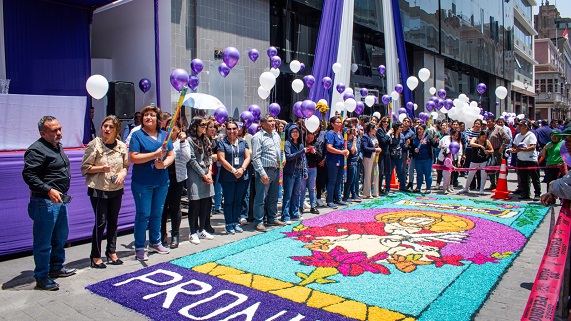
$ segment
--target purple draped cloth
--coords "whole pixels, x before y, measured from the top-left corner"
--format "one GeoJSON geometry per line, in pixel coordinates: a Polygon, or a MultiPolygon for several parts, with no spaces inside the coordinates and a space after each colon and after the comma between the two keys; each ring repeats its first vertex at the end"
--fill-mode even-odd
{"type": "MultiPolygon", "coordinates": [[[[395,36],[398,54],[399,62],[399,66],[401,78],[401,84],[403,84],[404,90],[403,89],[404,98],[403,107],[408,102],[413,102],[412,91],[406,85],[406,81],[409,77],[408,62],[405,43],[403,26],[400,14],[400,9],[399,0],[392,0],[393,19],[394,23],[395,36]]],[[[416,116],[415,115],[414,109],[407,109],[408,116],[412,117],[416,116]]],[[[392,90],[391,88],[389,92],[392,90]]]]}
{"type": "MultiPolygon", "coordinates": [[[[1,206],[0,215],[0,256],[32,250],[32,222],[27,213],[27,208],[30,196],[30,192],[22,177],[22,172],[24,165],[24,152],[11,152],[0,154],[0,177],[2,177],[2,184],[0,184],[0,202],[1,206]]],[[[70,231],[68,241],[86,240],[91,238],[94,221],[94,215],[85,184],[85,178],[81,174],[80,168],[84,150],[65,150],[70,161],[72,178],[69,193],[73,198],[68,206],[70,231]]],[[[133,228],[135,209],[133,198],[130,189],[131,177],[130,170],[125,180],[125,187],[119,219],[119,231],[133,228]]],[[[85,253],[86,257],[90,253],[85,253]]]]}
{"type": "Polygon", "coordinates": [[[316,102],[321,99],[326,99],[331,107],[330,101],[332,88],[326,91],[321,82],[324,77],[329,77],[334,80],[334,75],[332,70],[332,66],[337,60],[339,42],[344,0],[324,0],[322,14],[312,70],[312,74],[315,78],[316,82],[310,90],[309,99],[316,102]]]}

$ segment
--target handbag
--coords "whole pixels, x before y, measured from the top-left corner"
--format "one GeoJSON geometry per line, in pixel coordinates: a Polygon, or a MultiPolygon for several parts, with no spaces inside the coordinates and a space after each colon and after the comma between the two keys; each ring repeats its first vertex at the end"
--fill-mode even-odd
{"type": "Polygon", "coordinates": [[[400,145],[397,145],[397,147],[393,148],[390,149],[390,157],[394,159],[399,159],[401,157],[401,153],[402,149],[400,145]]]}

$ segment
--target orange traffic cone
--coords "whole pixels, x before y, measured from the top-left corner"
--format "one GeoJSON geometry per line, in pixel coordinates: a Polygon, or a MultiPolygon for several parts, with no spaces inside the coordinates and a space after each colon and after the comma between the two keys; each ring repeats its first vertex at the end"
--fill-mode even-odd
{"type": "Polygon", "coordinates": [[[494,191],[496,193],[490,198],[508,200],[512,198],[509,194],[510,192],[508,191],[507,184],[507,166],[506,161],[507,160],[503,159],[501,165],[500,172],[496,188],[494,191]]]}
{"type": "Polygon", "coordinates": [[[397,174],[396,173],[396,169],[393,168],[393,171],[390,183],[390,188],[393,189],[399,189],[400,185],[396,182],[396,178],[397,174]]]}

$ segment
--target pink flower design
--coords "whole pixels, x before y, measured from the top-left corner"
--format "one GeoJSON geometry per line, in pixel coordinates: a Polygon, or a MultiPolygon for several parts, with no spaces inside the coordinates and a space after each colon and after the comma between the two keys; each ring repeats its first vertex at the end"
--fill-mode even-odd
{"type": "Polygon", "coordinates": [[[440,268],[441,267],[447,264],[451,265],[460,266],[465,265],[461,262],[459,261],[463,259],[464,258],[460,255],[454,255],[450,256],[438,257],[427,255],[427,258],[433,261],[436,267],[440,268]]]}
{"type": "Polygon", "coordinates": [[[479,253],[473,258],[471,258],[465,259],[471,261],[476,264],[480,264],[478,265],[484,264],[488,262],[494,263],[498,263],[498,259],[496,258],[491,257],[487,257],[480,253],[479,253]]]}
{"type": "Polygon", "coordinates": [[[319,251],[312,251],[313,256],[295,256],[291,258],[309,266],[324,267],[335,267],[343,276],[356,276],[360,275],[366,271],[374,273],[390,274],[390,271],[384,266],[375,262],[386,258],[389,255],[385,253],[380,253],[368,259],[365,252],[354,252],[350,253],[342,247],[338,246],[328,253],[319,251]]]}

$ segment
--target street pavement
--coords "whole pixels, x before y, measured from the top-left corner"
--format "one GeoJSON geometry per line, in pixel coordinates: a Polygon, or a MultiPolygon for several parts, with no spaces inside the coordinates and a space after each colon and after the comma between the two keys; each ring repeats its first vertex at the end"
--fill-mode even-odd
{"type": "MultiPolygon", "coordinates": [[[[120,275],[138,270],[142,268],[236,241],[260,233],[254,231],[252,223],[244,227],[245,232],[232,235],[221,234],[224,229],[223,215],[217,214],[212,217],[212,224],[217,231],[214,240],[203,240],[201,244],[195,245],[188,242],[188,221],[184,216],[181,226],[182,243],[168,255],[150,254],[147,262],[134,261],[133,237],[132,233],[119,236],[117,244],[118,255],[125,263],[119,266],[108,265],[107,269],[91,269],[89,263],[90,243],[75,245],[66,249],[66,266],[78,269],[77,275],[56,280],[60,285],[60,290],[52,292],[36,290],[33,275],[34,262],[31,255],[0,262],[0,283],[2,287],[0,294],[0,320],[112,320],[119,319],[132,321],[148,319],[144,316],[120,305],[87,291],[86,286],[120,275]]],[[[511,321],[520,319],[547,243],[550,223],[550,214],[548,214],[520,254],[474,318],[479,321],[511,321]]],[[[512,171],[509,175],[508,185],[511,191],[515,189],[515,175],[512,171]]],[[[458,195],[450,194],[449,197],[472,198],[476,195],[458,195]]],[[[319,208],[321,214],[329,213],[331,209],[319,208]]],[[[490,195],[478,196],[479,199],[490,199],[490,195]]],[[[514,195],[513,201],[526,204],[514,195]]],[[[310,218],[316,215],[308,214],[306,209],[305,218],[310,218]]],[[[559,206],[555,206],[555,216],[559,211],[559,206]]],[[[25,213],[14,213],[14,215],[25,215],[25,213]]],[[[460,178],[461,185],[465,179],[460,178]]]]}

